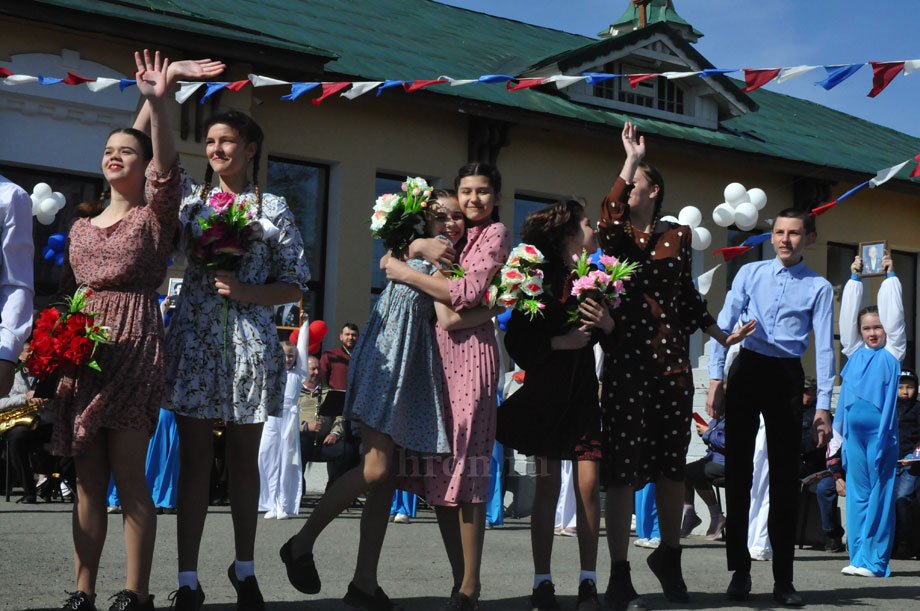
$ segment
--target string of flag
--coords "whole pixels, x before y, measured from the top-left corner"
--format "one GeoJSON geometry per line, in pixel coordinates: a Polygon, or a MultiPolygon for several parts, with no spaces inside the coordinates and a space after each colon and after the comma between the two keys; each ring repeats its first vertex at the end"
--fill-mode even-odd
{"type": "MultiPolygon", "coordinates": [[[[816,70],[824,70],[823,78],[814,83],[827,90],[833,89],[868,65],[872,70],[872,87],[867,97],[876,97],[899,75],[909,75],[920,69],[920,59],[913,60],[823,65],[803,65],[788,67],[759,69],[737,68],[722,69],[714,68],[697,71],[672,71],[656,73],[626,74],[587,72],[577,75],[558,74],[542,77],[531,77],[496,74],[488,74],[470,79],[457,79],[447,76],[426,80],[411,80],[389,79],[370,81],[336,81],[294,82],[250,73],[247,79],[237,81],[205,82],[180,81],[176,99],[182,104],[203,86],[207,89],[201,99],[202,103],[218,91],[225,89],[238,92],[245,87],[290,86],[290,92],[282,96],[281,100],[292,101],[315,89],[320,89],[320,95],[311,99],[316,106],[335,94],[350,100],[376,90],[377,97],[386,89],[397,87],[409,93],[433,86],[444,85],[454,87],[478,84],[504,84],[508,91],[518,91],[538,86],[554,84],[559,90],[583,81],[592,85],[615,79],[627,79],[631,88],[635,90],[641,82],[658,77],[673,80],[696,76],[704,78],[741,72],[746,85],[741,91],[746,93],[757,89],[771,82],[781,83],[816,70]]],[[[67,72],[67,77],[16,74],[4,67],[0,67],[0,82],[8,86],[36,83],[49,86],[61,84],[73,86],[84,85],[91,91],[98,92],[117,85],[123,91],[137,82],[133,79],[100,77],[90,78],[67,72]]]]}

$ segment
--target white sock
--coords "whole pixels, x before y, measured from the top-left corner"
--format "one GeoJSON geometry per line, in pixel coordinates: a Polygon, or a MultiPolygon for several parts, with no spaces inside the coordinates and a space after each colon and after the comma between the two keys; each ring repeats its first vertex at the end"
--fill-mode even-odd
{"type": "Polygon", "coordinates": [[[178,587],[188,587],[192,590],[197,590],[198,580],[197,575],[197,571],[182,571],[178,573],[178,587]]]}
{"type": "Polygon", "coordinates": [[[534,580],[534,584],[533,588],[536,589],[542,582],[547,580],[552,582],[552,576],[550,572],[546,574],[535,574],[534,580]]]}
{"type": "Polygon", "coordinates": [[[254,560],[248,561],[239,561],[237,558],[234,563],[235,571],[238,581],[242,581],[251,576],[254,576],[254,560]]]}
{"type": "Polygon", "coordinates": [[[596,571],[591,571],[581,570],[579,578],[579,586],[585,579],[590,579],[596,584],[597,580],[596,575],[596,571]]]}

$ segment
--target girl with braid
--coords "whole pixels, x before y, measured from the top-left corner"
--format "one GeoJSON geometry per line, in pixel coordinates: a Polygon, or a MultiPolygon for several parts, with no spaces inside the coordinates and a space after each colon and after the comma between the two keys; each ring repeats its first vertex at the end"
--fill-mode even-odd
{"type": "MultiPolygon", "coordinates": [[[[185,232],[193,231],[202,215],[208,213],[208,198],[221,190],[249,200],[258,220],[271,222],[279,232],[251,243],[237,270],[216,270],[189,259],[183,279],[183,298],[171,320],[166,342],[167,384],[163,407],[175,412],[180,441],[180,471],[177,500],[178,588],[174,603],[177,610],[200,609],[205,597],[197,576],[199,549],[208,506],[209,482],[213,453],[213,422],[220,419],[227,423],[226,437],[236,558],[228,567],[228,577],[238,596],[237,609],[260,610],[265,606],[254,575],[254,552],[259,493],[258,453],[263,425],[267,417],[281,415],[285,382],[284,356],[272,318],[273,306],[300,300],[310,276],[295,218],[282,197],[260,191],[258,180],[263,134],[256,122],[244,113],[232,110],[211,117],[206,124],[206,155],[209,163],[202,186],[186,179],[179,214],[185,232]],[[229,300],[229,309],[224,320],[224,301],[229,300]]],[[[173,78],[185,77],[196,68],[196,62],[186,62],[173,78]]],[[[137,121],[144,125],[143,109],[137,121]]]]}

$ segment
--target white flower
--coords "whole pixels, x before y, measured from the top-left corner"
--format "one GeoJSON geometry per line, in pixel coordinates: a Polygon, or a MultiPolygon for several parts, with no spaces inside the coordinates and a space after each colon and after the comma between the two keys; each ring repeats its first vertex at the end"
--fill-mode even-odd
{"type": "Polygon", "coordinates": [[[531,245],[522,243],[515,247],[511,252],[510,257],[516,257],[533,264],[540,264],[544,262],[544,256],[540,250],[531,245]]]}
{"type": "Polygon", "coordinates": [[[381,211],[388,213],[392,211],[398,203],[400,198],[399,194],[384,194],[378,197],[373,208],[376,211],[381,211]]]}
{"type": "Polygon", "coordinates": [[[531,297],[535,297],[543,293],[543,279],[542,275],[532,275],[526,278],[526,279],[520,286],[521,290],[529,296],[531,297]]]}
{"type": "Polygon", "coordinates": [[[495,285],[490,285],[485,293],[482,298],[482,305],[490,308],[495,306],[499,293],[499,287],[495,285]]]}
{"type": "Polygon", "coordinates": [[[376,210],[371,218],[371,230],[374,232],[378,231],[383,228],[386,222],[388,214],[385,210],[376,210]]]}

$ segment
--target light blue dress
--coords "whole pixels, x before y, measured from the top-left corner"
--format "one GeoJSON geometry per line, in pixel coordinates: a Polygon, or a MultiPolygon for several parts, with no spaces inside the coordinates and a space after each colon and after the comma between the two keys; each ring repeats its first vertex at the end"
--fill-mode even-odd
{"type": "MultiPolygon", "coordinates": [[[[372,428],[391,437],[397,445],[408,450],[425,454],[449,454],[451,450],[444,422],[445,391],[442,366],[434,334],[435,311],[432,297],[403,284],[390,282],[378,301],[365,330],[360,337],[351,358],[344,412],[346,418],[359,421],[372,428]]],[[[425,259],[414,258],[407,261],[409,267],[430,275],[436,273],[437,268],[425,259]]]]}

